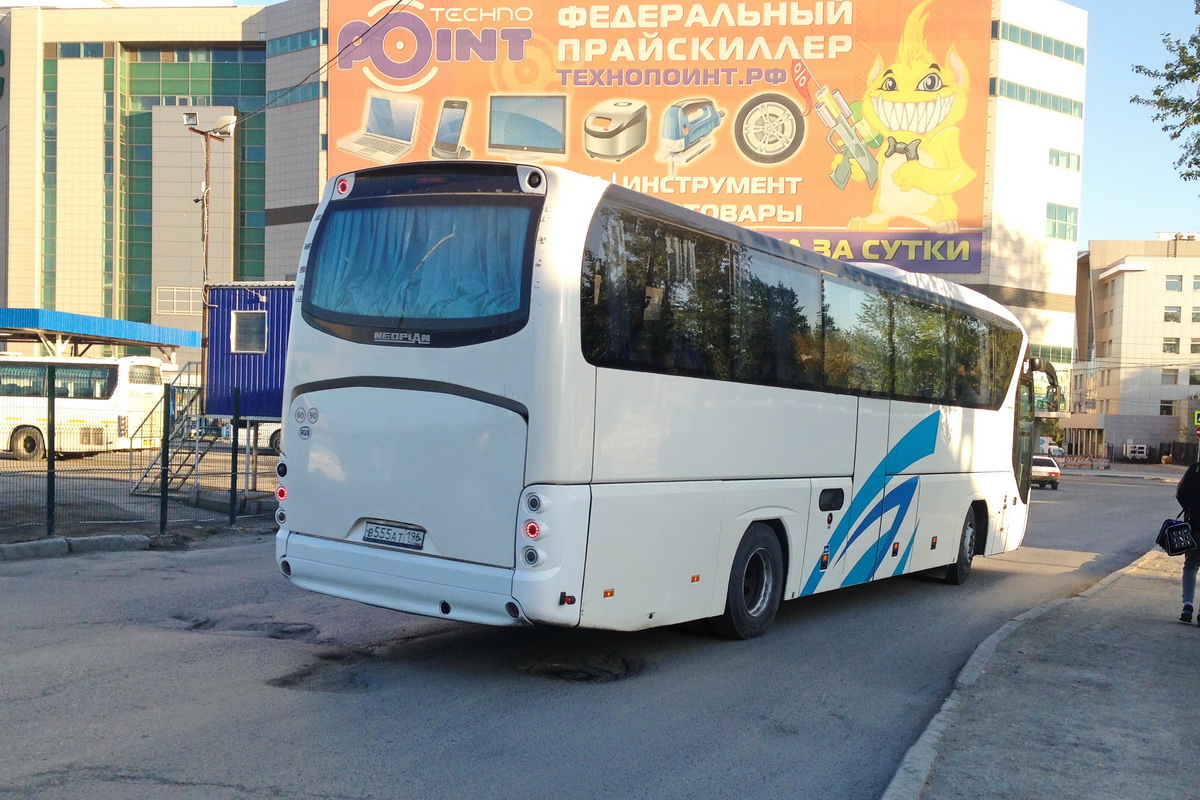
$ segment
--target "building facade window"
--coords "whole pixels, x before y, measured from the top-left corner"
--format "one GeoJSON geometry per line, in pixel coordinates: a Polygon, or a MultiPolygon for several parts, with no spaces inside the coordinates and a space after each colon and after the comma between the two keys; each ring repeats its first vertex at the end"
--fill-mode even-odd
{"type": "Polygon", "coordinates": [[[1183,275],[1165,275],[1165,291],[1183,291],[1183,275]]]}
{"type": "Polygon", "coordinates": [[[1164,312],[1163,321],[1166,323],[1180,323],[1182,318],[1181,311],[1182,311],[1181,307],[1175,306],[1164,307],[1164,312]]]}
{"type": "Polygon", "coordinates": [[[1180,341],[1178,337],[1163,337],[1163,353],[1175,354],[1179,354],[1180,341]]]}
{"type": "Polygon", "coordinates": [[[1173,416],[1175,412],[1175,401],[1171,400],[1160,400],[1159,416],[1173,416]]]}
{"type": "Polygon", "coordinates": [[[1190,341],[1190,347],[1189,352],[1192,354],[1200,354],[1200,338],[1192,338],[1190,341]]]}
{"type": "Polygon", "coordinates": [[[1070,241],[1077,241],[1078,212],[1077,208],[1054,203],[1047,203],[1047,212],[1046,237],[1070,241]]]}
{"type": "Polygon", "coordinates": [[[1044,359],[1055,363],[1064,364],[1068,364],[1072,363],[1073,353],[1073,348],[1069,347],[1037,344],[1030,344],[1030,356],[1044,359]]]}
{"type": "Polygon", "coordinates": [[[1004,40],[1082,65],[1085,63],[1085,48],[1009,23],[996,20],[992,24],[992,38],[1004,40]]]}
{"type": "Polygon", "coordinates": [[[1081,170],[1081,159],[1080,155],[1066,151],[1059,150],[1052,148],[1049,151],[1049,162],[1051,166],[1078,172],[1081,170]]]}
{"type": "Polygon", "coordinates": [[[998,78],[991,78],[989,88],[991,96],[1008,98],[1023,103],[1060,113],[1079,118],[1083,118],[1083,102],[998,78]]]}
{"type": "Polygon", "coordinates": [[[157,287],[156,294],[155,310],[157,314],[193,315],[198,316],[202,313],[204,306],[202,289],[193,287],[157,287]]]}
{"type": "Polygon", "coordinates": [[[1191,368],[1189,371],[1189,385],[1194,386],[1200,385],[1200,368],[1191,368]]]}
{"type": "Polygon", "coordinates": [[[1178,381],[1178,376],[1179,370],[1176,369],[1162,368],[1161,385],[1176,385],[1178,381]]]}

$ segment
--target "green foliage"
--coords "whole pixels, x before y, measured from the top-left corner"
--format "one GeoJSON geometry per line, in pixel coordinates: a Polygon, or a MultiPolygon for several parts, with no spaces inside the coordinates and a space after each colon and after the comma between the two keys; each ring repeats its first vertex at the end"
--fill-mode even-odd
{"type": "MultiPolygon", "coordinates": [[[[1196,31],[1184,41],[1164,33],[1163,43],[1172,59],[1159,70],[1135,64],[1134,72],[1154,79],[1160,82],[1148,98],[1136,95],[1130,99],[1132,103],[1148,106],[1155,110],[1151,119],[1163,123],[1162,128],[1173,141],[1181,141],[1182,156],[1175,162],[1182,180],[1195,180],[1200,178],[1200,105],[1197,101],[1197,91],[1200,86],[1200,25],[1196,31]]],[[[1200,0],[1195,1],[1195,13],[1200,16],[1200,0]]]]}

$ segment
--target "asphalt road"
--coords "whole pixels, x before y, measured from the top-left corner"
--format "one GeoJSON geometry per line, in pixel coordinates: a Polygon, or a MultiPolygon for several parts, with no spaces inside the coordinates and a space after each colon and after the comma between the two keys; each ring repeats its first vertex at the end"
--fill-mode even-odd
{"type": "Polygon", "coordinates": [[[509,798],[867,798],[880,796],[903,755],[949,693],[955,676],[976,645],[1013,616],[1048,600],[1073,594],[1147,551],[1160,519],[1172,513],[1172,483],[1068,474],[1060,491],[1036,490],[1026,547],[1002,557],[979,559],[968,584],[956,588],[925,578],[904,578],[789,602],[768,636],[739,644],[711,638],[694,625],[626,634],[548,629],[492,629],[411,617],[294,590],[274,569],[269,535],[183,552],[118,553],[0,564],[0,795],[39,798],[509,798]]]}

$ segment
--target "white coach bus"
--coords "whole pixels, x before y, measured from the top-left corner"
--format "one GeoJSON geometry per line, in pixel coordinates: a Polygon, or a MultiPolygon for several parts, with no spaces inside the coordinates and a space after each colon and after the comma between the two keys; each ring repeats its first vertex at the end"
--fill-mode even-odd
{"type": "Polygon", "coordinates": [[[72,358],[28,357],[0,354],[0,440],[18,460],[44,459],[49,440],[47,391],[48,367],[55,366],[55,453],[92,454],[107,451],[161,447],[161,421],[148,417],[163,397],[162,362],[157,358],[141,356],[118,358],[72,358]]]}
{"type": "Polygon", "coordinates": [[[916,571],[939,570],[951,584],[966,580],[974,556],[1018,548],[1026,527],[1033,422],[1031,377],[1022,367],[1026,334],[1009,311],[978,293],[928,275],[845,264],[606,182],[552,167],[481,163],[376,167],[332,179],[310,227],[301,260],[286,372],[276,562],[296,586],[400,611],[494,625],[540,624],[630,630],[707,618],[718,633],[747,639],[768,629],[782,600],[916,571]]]}

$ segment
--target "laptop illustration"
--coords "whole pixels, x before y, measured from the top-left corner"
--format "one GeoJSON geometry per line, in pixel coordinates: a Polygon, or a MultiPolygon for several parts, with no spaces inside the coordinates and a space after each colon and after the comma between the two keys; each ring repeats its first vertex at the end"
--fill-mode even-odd
{"type": "Polygon", "coordinates": [[[384,164],[391,163],[403,156],[412,148],[419,105],[417,100],[369,94],[367,100],[364,125],[359,131],[343,138],[337,143],[340,150],[384,164]]]}

